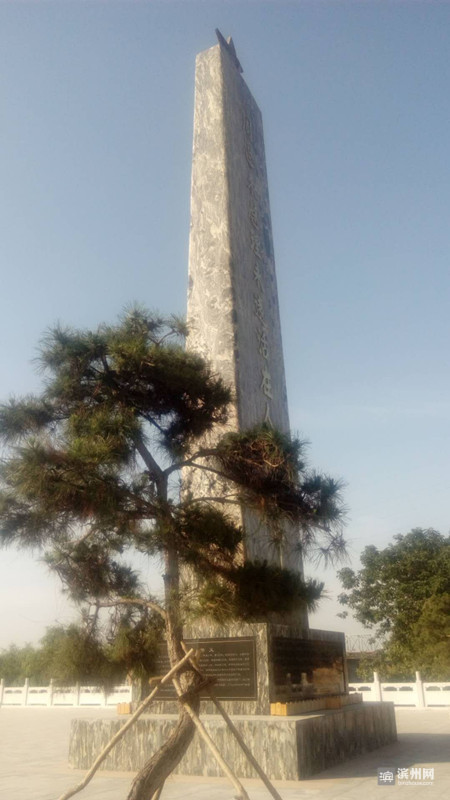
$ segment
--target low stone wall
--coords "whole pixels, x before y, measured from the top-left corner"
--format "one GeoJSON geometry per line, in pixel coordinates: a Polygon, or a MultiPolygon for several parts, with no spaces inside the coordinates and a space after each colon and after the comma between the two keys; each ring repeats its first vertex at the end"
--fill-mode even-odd
{"type": "Polygon", "coordinates": [[[395,706],[411,706],[421,708],[441,706],[450,706],[450,681],[444,682],[432,682],[422,681],[420,672],[416,672],[415,682],[381,682],[378,673],[374,672],[374,680],[369,682],[357,681],[352,681],[349,689],[350,693],[359,692],[364,700],[375,701],[388,701],[393,702],[395,706]]]}
{"type": "Polygon", "coordinates": [[[50,681],[49,686],[30,686],[28,678],[22,686],[5,686],[3,678],[0,682],[0,707],[29,706],[54,707],[81,707],[85,706],[93,707],[97,706],[114,707],[120,702],[132,701],[132,687],[126,684],[114,686],[107,691],[98,686],[83,686],[79,684],[69,687],[63,687],[50,681]]]}
{"type": "MultiPolygon", "coordinates": [[[[270,778],[274,780],[301,780],[357,755],[370,751],[396,740],[397,736],[393,703],[365,703],[359,705],[297,717],[234,717],[233,721],[254,755],[270,778]]],[[[109,755],[103,764],[103,769],[137,771],[166,739],[175,726],[177,717],[170,715],[144,715],[126,734],[109,755]]],[[[75,768],[88,769],[97,755],[126,720],[119,719],[72,720],[69,759],[70,765],[75,768]]],[[[221,717],[203,716],[202,720],[224,758],[231,764],[239,777],[257,777],[242,751],[221,717]]],[[[220,776],[222,772],[204,743],[197,735],[175,772],[186,775],[220,776]]]]}

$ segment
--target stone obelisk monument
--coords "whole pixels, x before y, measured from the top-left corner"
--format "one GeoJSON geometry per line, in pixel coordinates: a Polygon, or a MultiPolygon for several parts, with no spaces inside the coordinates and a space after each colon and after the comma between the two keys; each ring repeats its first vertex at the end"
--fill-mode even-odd
{"type": "MultiPolygon", "coordinates": [[[[230,426],[236,431],[265,421],[282,430],[289,430],[261,115],[241,75],[241,69],[232,42],[218,34],[219,44],[197,56],[190,251],[188,321],[190,330],[188,346],[203,354],[233,389],[235,400],[230,426]]],[[[215,677],[215,692],[269,778],[299,780],[357,754],[383,745],[396,739],[393,705],[389,703],[353,703],[355,698],[346,694],[343,633],[309,630],[305,616],[289,622],[233,623],[222,628],[203,620],[184,629],[185,643],[196,643],[202,650],[201,666],[205,674],[215,677]]],[[[177,719],[166,716],[177,709],[174,692],[164,686],[160,691],[161,700],[151,707],[156,716],[143,716],[128,734],[123,748],[116,748],[105,763],[108,769],[130,769],[142,767],[142,755],[162,744],[177,719]]],[[[294,531],[287,529],[282,548],[274,552],[267,551],[268,534],[245,509],[240,510],[247,538],[243,558],[267,558],[295,569],[302,569],[293,547],[294,531]]],[[[206,727],[225,758],[239,776],[253,778],[255,774],[222,719],[205,716],[206,727]]],[[[71,738],[71,766],[87,769],[98,751],[98,724],[75,720],[71,738]]],[[[195,740],[175,771],[193,775],[219,775],[220,770],[201,740],[195,740]]],[[[167,653],[163,648],[154,669],[159,676],[168,671],[167,653]]],[[[106,741],[112,735],[114,723],[110,719],[102,721],[106,741]]],[[[205,693],[201,711],[217,712],[205,693]]]]}
{"type": "MultiPolygon", "coordinates": [[[[204,356],[232,389],[234,400],[229,429],[243,430],[264,422],[284,432],[290,431],[288,413],[261,112],[246,85],[233,43],[217,32],[219,44],[197,55],[196,69],[189,267],[188,322],[188,347],[204,356]]],[[[248,625],[230,624],[223,630],[205,620],[185,630],[186,637],[214,640],[227,637],[229,647],[240,647],[241,638],[249,637],[255,644],[255,695],[236,697],[228,706],[231,713],[267,713],[271,701],[290,693],[289,681],[300,684],[302,674],[313,676],[317,684],[325,661],[335,690],[343,691],[345,686],[341,636],[309,630],[306,610],[301,609],[291,617],[248,625]]],[[[236,514],[245,531],[243,559],[268,561],[302,572],[297,530],[287,523],[276,543],[265,524],[249,509],[242,507],[236,514]]],[[[214,485],[215,480],[192,471],[186,475],[185,485],[195,494],[221,495],[223,487],[214,485]]]]}
{"type": "MultiPolygon", "coordinates": [[[[196,70],[189,268],[188,321],[188,346],[204,356],[232,389],[235,401],[229,427],[236,430],[247,429],[264,421],[282,431],[289,432],[289,423],[266,167],[261,113],[241,75],[242,71],[231,39],[226,41],[218,31],[219,44],[197,55],[196,70]]],[[[241,514],[246,532],[245,555],[250,559],[265,559],[301,571],[300,555],[295,543],[295,531],[286,526],[282,543],[275,550],[265,529],[252,513],[243,508],[241,514]]]]}

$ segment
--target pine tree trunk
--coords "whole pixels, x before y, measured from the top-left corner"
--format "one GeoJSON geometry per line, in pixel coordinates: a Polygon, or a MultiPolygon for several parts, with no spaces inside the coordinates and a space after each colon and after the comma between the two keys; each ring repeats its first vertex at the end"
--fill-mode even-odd
{"type": "MultiPolygon", "coordinates": [[[[184,708],[180,708],[180,716],[175,729],[161,748],[153,755],[136,776],[131,787],[127,800],[151,800],[157,791],[176,767],[189,747],[196,729],[192,719],[184,708]]],[[[201,681],[200,675],[188,667],[184,667],[178,675],[183,691],[191,694],[189,703],[192,709],[198,713],[200,705],[199,695],[195,693],[195,688],[201,681]]],[[[170,662],[172,667],[185,655],[181,645],[181,634],[177,625],[173,626],[168,619],[167,628],[167,639],[170,662]]]]}
{"type": "MultiPolygon", "coordinates": [[[[164,744],[149,760],[135,777],[127,800],[151,800],[155,794],[176,767],[189,747],[196,729],[194,723],[185,709],[181,707],[179,720],[175,729],[164,744]]],[[[179,578],[179,567],[176,551],[169,548],[166,552],[166,572],[164,576],[166,605],[166,635],[169,659],[172,668],[185,655],[182,646],[182,629],[180,609],[179,578]]],[[[200,675],[186,665],[177,675],[183,692],[192,692],[190,704],[194,711],[198,712],[200,704],[199,696],[195,694],[195,688],[201,681],[200,675]]]]}
{"type": "MultiPolygon", "coordinates": [[[[195,726],[186,711],[182,709],[176,728],[162,747],[145,765],[135,777],[130,791],[127,800],[150,800],[176,767],[191,743],[195,730],[195,726]]],[[[191,706],[198,711],[199,701],[191,706]]]]}

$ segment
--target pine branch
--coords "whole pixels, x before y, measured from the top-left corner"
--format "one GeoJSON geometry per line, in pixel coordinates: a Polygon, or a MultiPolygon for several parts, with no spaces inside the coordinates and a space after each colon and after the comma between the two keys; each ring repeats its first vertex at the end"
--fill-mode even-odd
{"type": "Polygon", "coordinates": [[[184,500],[183,505],[187,506],[191,504],[195,504],[204,502],[208,504],[214,504],[216,503],[223,504],[242,505],[239,493],[231,493],[226,495],[222,494],[218,496],[196,496],[190,499],[184,500]]]}
{"type": "Polygon", "coordinates": [[[142,442],[142,440],[136,437],[135,440],[135,445],[138,452],[151,475],[155,480],[157,484],[165,483],[165,473],[142,442]]]}
{"type": "Polygon", "coordinates": [[[218,475],[221,479],[226,480],[228,476],[223,472],[213,467],[196,463],[194,460],[190,459],[185,461],[184,461],[170,467],[165,470],[165,474],[170,475],[172,472],[177,471],[185,467],[190,467],[194,469],[198,469],[214,474],[218,475]]]}
{"type": "Polygon", "coordinates": [[[164,470],[165,474],[169,475],[186,467],[193,466],[197,466],[200,468],[202,466],[197,464],[196,459],[200,458],[213,457],[217,455],[217,450],[214,448],[201,448],[201,449],[192,454],[189,458],[178,461],[168,467],[164,470]]]}
{"type": "Polygon", "coordinates": [[[153,601],[146,600],[138,598],[126,598],[120,597],[113,601],[102,601],[94,603],[100,608],[103,608],[123,606],[141,606],[152,610],[158,613],[166,622],[167,614],[163,607],[153,601]]]}

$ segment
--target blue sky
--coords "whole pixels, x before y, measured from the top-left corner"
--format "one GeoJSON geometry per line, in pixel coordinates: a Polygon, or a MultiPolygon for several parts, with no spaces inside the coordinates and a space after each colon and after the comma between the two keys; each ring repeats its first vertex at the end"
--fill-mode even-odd
{"type": "MultiPolygon", "coordinates": [[[[40,335],[56,321],[83,327],[112,320],[134,299],[164,311],[185,312],[195,54],[215,44],[214,28],[233,37],[246,80],[263,113],[290,411],[292,428],[311,441],[311,463],[347,481],[348,536],[353,564],[366,544],[387,545],[394,534],[419,526],[448,531],[450,383],[449,361],[450,131],[449,75],[450,4],[443,2],[320,2],[194,2],[37,1],[0,3],[1,182],[0,213],[0,398],[36,390],[40,382],[32,363],[40,335]]],[[[57,583],[30,554],[2,550],[0,645],[38,639],[48,625],[68,617],[57,583]]],[[[321,571],[331,594],[312,624],[357,633],[360,629],[352,620],[339,621],[334,570],[321,571]]]]}

